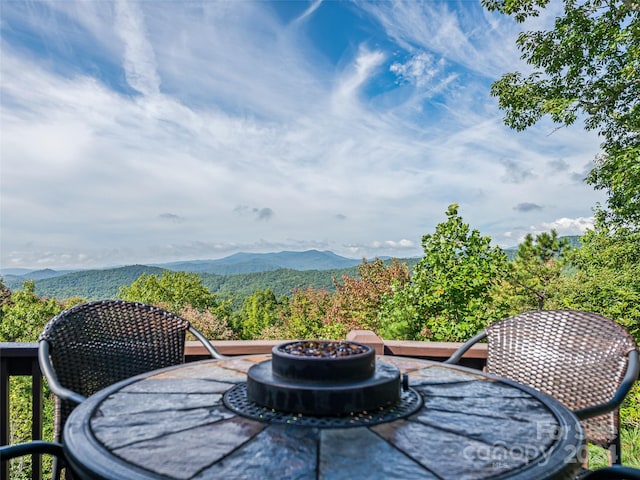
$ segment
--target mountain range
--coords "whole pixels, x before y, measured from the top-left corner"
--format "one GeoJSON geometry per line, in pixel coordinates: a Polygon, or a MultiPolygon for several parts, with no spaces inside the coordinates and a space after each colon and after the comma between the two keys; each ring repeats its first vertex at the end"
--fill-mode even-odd
{"type": "MultiPolygon", "coordinates": [[[[0,269],[3,283],[12,290],[20,289],[25,280],[34,280],[37,295],[61,299],[75,296],[88,299],[115,298],[121,286],[129,285],[142,275],[160,275],[166,270],[197,273],[210,291],[236,296],[249,295],[259,289],[269,288],[277,295],[290,294],[293,289],[307,287],[335,289],[334,279],[339,279],[345,274],[352,276],[357,275],[357,267],[363,260],[340,256],[330,251],[307,250],[302,252],[286,251],[274,253],[237,253],[220,259],[185,261],[145,265],[131,265],[118,267],[88,270],[52,270],[0,269]]],[[[398,259],[412,270],[419,258],[398,259]]],[[[516,247],[504,250],[509,258],[513,259],[517,251],[516,247]]],[[[568,237],[572,246],[579,246],[578,237],[568,237]]],[[[380,258],[388,262],[389,258],[380,258]]]]}
{"type": "MultiPolygon", "coordinates": [[[[285,251],[274,253],[237,253],[220,259],[206,260],[181,261],[165,263],[149,264],[148,267],[156,267],[163,270],[180,271],[221,275],[232,275],[286,269],[303,271],[308,270],[327,270],[348,268],[359,264],[363,260],[344,257],[329,251],[308,250],[300,252],[292,251],[285,251]]],[[[45,269],[39,270],[17,269],[1,269],[0,273],[6,281],[23,280],[41,280],[86,270],[61,270],[45,269]]],[[[107,268],[89,270],[112,270],[107,268]]]]}
{"type": "MultiPolygon", "coordinates": [[[[259,289],[269,288],[278,295],[290,294],[293,289],[308,287],[334,289],[333,279],[345,274],[356,275],[360,260],[343,257],[328,251],[309,250],[302,252],[285,251],[276,253],[240,253],[216,260],[200,260],[148,265],[131,265],[119,267],[89,270],[59,271],[49,269],[30,271],[2,271],[4,284],[12,290],[20,289],[25,281],[34,280],[37,295],[63,300],[70,297],[79,297],[91,300],[116,297],[121,286],[129,285],[142,275],[160,275],[166,270],[196,273],[200,276],[204,284],[213,292],[228,294],[235,297],[250,294],[259,289]]],[[[412,265],[418,259],[408,259],[412,265]]]]}
{"type": "Polygon", "coordinates": [[[307,250],[302,252],[290,251],[284,251],[276,253],[237,253],[230,256],[215,260],[201,260],[176,262],[152,265],[165,269],[176,271],[184,271],[202,273],[211,273],[221,275],[228,275],[250,273],[282,269],[289,269],[302,271],[307,270],[323,270],[347,268],[361,263],[362,259],[354,259],[340,256],[330,251],[307,250]]]}

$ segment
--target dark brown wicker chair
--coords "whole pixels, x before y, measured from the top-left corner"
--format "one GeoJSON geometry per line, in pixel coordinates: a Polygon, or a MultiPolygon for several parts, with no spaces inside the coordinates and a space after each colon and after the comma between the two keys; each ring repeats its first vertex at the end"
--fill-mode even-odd
{"type": "MultiPolygon", "coordinates": [[[[65,461],[65,456],[62,444],[53,442],[46,442],[42,440],[33,440],[35,441],[24,443],[19,443],[15,445],[4,445],[0,447],[0,462],[4,463],[14,458],[23,457],[30,454],[35,462],[37,455],[52,455],[56,460],[60,460],[61,463],[65,461]]],[[[67,468],[67,479],[74,479],[71,471],[67,468]]],[[[54,478],[56,476],[54,471],[54,478]]],[[[42,479],[42,472],[40,476],[42,479]]],[[[54,466],[55,469],[55,461],[54,466]]]]}
{"type": "Polygon", "coordinates": [[[640,480],[640,470],[633,468],[616,465],[615,466],[605,467],[588,472],[585,476],[578,477],[582,480],[640,480]]]}
{"type": "Polygon", "coordinates": [[[163,309],[146,304],[116,300],[108,300],[80,304],[64,311],[48,322],[39,338],[39,364],[51,390],[55,394],[54,437],[55,442],[62,442],[63,428],[66,420],[75,406],[97,391],[119,381],[151,370],[184,363],[184,355],[186,332],[192,333],[205,347],[213,358],[223,358],[205,337],[185,319],[163,309]]]}
{"type": "MultiPolygon", "coordinates": [[[[62,444],[37,440],[31,442],[12,445],[0,446],[0,462],[4,463],[11,459],[29,455],[34,456],[34,462],[36,455],[51,455],[58,459],[64,461],[65,458],[62,444]]],[[[70,479],[70,474],[66,476],[70,479]]]]}
{"type": "Polygon", "coordinates": [[[571,310],[544,310],[522,313],[494,323],[464,344],[445,363],[457,363],[472,345],[485,338],[489,344],[486,371],[533,387],[556,398],[574,411],[582,423],[587,441],[609,449],[612,463],[620,463],[620,441],[618,433],[619,418],[618,409],[637,377],[640,370],[636,343],[624,327],[609,319],[598,314],[571,310]]]}

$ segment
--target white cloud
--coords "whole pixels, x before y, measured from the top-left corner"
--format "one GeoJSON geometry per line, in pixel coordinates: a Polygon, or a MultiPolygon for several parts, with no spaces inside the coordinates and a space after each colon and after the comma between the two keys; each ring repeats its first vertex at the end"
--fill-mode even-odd
{"type": "Polygon", "coordinates": [[[403,239],[399,241],[390,240],[382,241],[376,241],[372,242],[369,246],[376,249],[383,248],[394,248],[392,249],[401,248],[413,248],[414,244],[411,240],[403,239]]]}
{"type": "Polygon", "coordinates": [[[444,59],[437,60],[430,54],[423,52],[412,56],[406,63],[395,62],[390,66],[390,70],[401,78],[415,85],[420,88],[429,85],[436,77],[444,72],[444,59]]]}
{"type": "Polygon", "coordinates": [[[345,245],[346,249],[346,254],[353,257],[365,257],[369,258],[385,256],[412,257],[418,256],[421,252],[420,247],[410,240],[406,239],[396,240],[374,241],[364,244],[353,244],[345,245]]]}
{"type": "Polygon", "coordinates": [[[124,45],[124,68],[127,80],[130,86],[145,95],[158,94],[160,86],[160,81],[156,71],[156,63],[152,45],[147,41],[143,15],[137,4],[123,0],[119,0],[115,2],[116,14],[116,20],[115,27],[124,45]]]}
{"type": "Polygon", "coordinates": [[[594,221],[594,217],[579,217],[575,218],[559,218],[550,222],[543,222],[536,224],[526,226],[522,226],[513,231],[506,231],[501,236],[501,242],[497,242],[504,247],[513,247],[522,242],[527,234],[535,236],[541,233],[548,233],[555,230],[559,236],[581,236],[589,229],[593,227],[594,221]]]}
{"type": "Polygon", "coordinates": [[[381,65],[385,57],[383,53],[379,51],[370,51],[365,47],[361,45],[357,56],[347,70],[343,73],[343,77],[338,79],[338,83],[335,89],[333,102],[334,108],[333,112],[339,115],[346,113],[353,115],[354,104],[358,102],[359,89],[368,81],[375,70],[381,65]]]}
{"type": "Polygon", "coordinates": [[[377,19],[391,38],[408,51],[427,50],[451,63],[456,64],[488,78],[516,69],[527,72],[529,68],[520,58],[520,52],[513,47],[520,32],[549,28],[562,8],[561,2],[553,2],[538,15],[521,24],[502,14],[489,12],[481,7],[480,2],[465,2],[461,5],[449,2],[402,0],[391,2],[370,2],[366,0],[359,0],[358,5],[377,19]]]}
{"type": "Polygon", "coordinates": [[[593,228],[594,222],[594,217],[581,217],[577,218],[560,218],[548,223],[543,223],[542,226],[546,231],[556,230],[559,235],[580,235],[585,233],[587,229],[593,228]]]}
{"type": "Polygon", "coordinates": [[[324,0],[315,0],[299,17],[295,19],[294,23],[299,23],[303,21],[310,16],[319,8],[323,1],[324,0]]]}

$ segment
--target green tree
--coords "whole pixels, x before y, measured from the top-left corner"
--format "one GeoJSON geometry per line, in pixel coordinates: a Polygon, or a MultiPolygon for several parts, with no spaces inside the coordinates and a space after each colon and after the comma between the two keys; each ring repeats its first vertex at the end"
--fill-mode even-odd
{"type": "Polygon", "coordinates": [[[589,230],[581,239],[582,246],[571,253],[569,262],[576,269],[575,274],[565,278],[560,296],[561,302],[560,306],[568,308],[577,308],[597,312],[611,318],[626,327],[635,337],[640,344],[640,233],[634,229],[620,228],[612,228],[602,215],[598,215],[593,229],[589,230]]]}
{"type": "MultiPolygon", "coordinates": [[[[531,31],[520,34],[517,44],[525,61],[534,67],[534,71],[526,76],[518,72],[507,73],[492,85],[491,94],[498,97],[500,107],[506,111],[504,122],[513,129],[522,130],[534,124],[544,116],[561,125],[569,125],[582,118],[587,129],[597,131],[603,140],[602,147],[604,154],[598,157],[588,179],[589,184],[608,193],[609,220],[621,225],[638,224],[640,216],[640,3],[636,0],[564,0],[564,13],[555,19],[554,29],[547,31],[531,31]]],[[[483,0],[483,5],[490,10],[510,15],[520,22],[531,16],[537,16],[550,0],[483,0]]]]}
{"type": "Polygon", "coordinates": [[[380,328],[380,321],[379,312],[384,296],[392,292],[394,288],[400,288],[408,282],[410,277],[409,270],[406,264],[393,259],[391,264],[387,266],[383,260],[376,258],[373,262],[367,262],[365,258],[358,268],[358,276],[343,274],[341,283],[334,277],[335,293],[332,297],[332,301],[327,312],[327,318],[325,323],[331,323],[344,325],[345,330],[365,329],[378,332],[380,328]]]}
{"type": "Polygon", "coordinates": [[[549,233],[544,232],[534,237],[529,233],[518,247],[516,258],[510,263],[505,277],[500,283],[495,292],[495,297],[503,300],[509,306],[509,310],[514,314],[525,310],[538,309],[543,309],[554,291],[558,289],[558,283],[566,263],[566,255],[570,250],[569,241],[565,238],[558,238],[557,231],[553,230],[549,233]]]}
{"type": "Polygon", "coordinates": [[[182,308],[189,305],[199,310],[215,310],[220,306],[215,295],[206,287],[202,284],[202,280],[197,274],[180,271],[176,272],[165,270],[161,276],[153,274],[143,274],[129,286],[120,287],[118,295],[122,300],[134,301],[167,307],[175,313],[179,313],[182,308]]]}
{"type": "Polygon", "coordinates": [[[0,307],[4,305],[10,301],[11,297],[11,290],[5,285],[4,280],[1,276],[0,279],[0,307]]]}
{"type": "Polygon", "coordinates": [[[0,341],[7,342],[36,342],[46,323],[63,310],[64,305],[53,299],[43,299],[35,294],[35,284],[32,279],[23,283],[23,289],[13,292],[9,300],[4,303],[1,308],[2,314],[0,318],[0,341]]]}
{"type": "Polygon", "coordinates": [[[209,310],[199,310],[187,304],[180,310],[179,315],[186,319],[208,339],[225,340],[231,340],[236,339],[235,333],[229,326],[227,320],[228,316],[222,316],[209,310]]]}
{"type": "Polygon", "coordinates": [[[325,288],[317,289],[310,286],[306,288],[294,289],[292,296],[289,300],[280,304],[279,313],[280,317],[279,325],[263,330],[263,338],[280,339],[334,339],[343,338],[347,333],[342,325],[331,322],[327,323],[327,313],[331,305],[332,298],[325,288]]]}
{"type": "Polygon", "coordinates": [[[274,293],[269,289],[258,290],[244,300],[242,307],[239,311],[234,313],[233,318],[233,323],[239,333],[241,339],[255,339],[262,338],[263,332],[270,327],[278,326],[279,320],[279,303],[274,293]]]}
{"type": "Polygon", "coordinates": [[[502,317],[500,312],[495,312],[491,295],[492,287],[507,268],[507,257],[499,247],[492,247],[490,236],[481,236],[479,230],[471,230],[458,214],[458,204],[451,204],[447,211],[447,221],[436,226],[436,233],[424,235],[422,241],[424,256],[415,267],[410,282],[403,287],[397,286],[392,294],[387,296],[381,310],[383,333],[385,337],[406,339],[448,341],[466,340],[481,329],[490,319],[502,317]]]}

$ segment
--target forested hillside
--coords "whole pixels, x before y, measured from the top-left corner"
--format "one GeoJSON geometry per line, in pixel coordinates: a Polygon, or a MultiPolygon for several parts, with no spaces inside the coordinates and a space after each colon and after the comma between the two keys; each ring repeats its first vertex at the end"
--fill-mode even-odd
{"type": "MultiPolygon", "coordinates": [[[[163,270],[161,268],[142,265],[135,265],[118,268],[99,270],[91,270],[74,272],[54,277],[39,279],[34,279],[36,295],[61,300],[73,297],[79,297],[91,300],[110,298],[116,298],[117,293],[120,286],[130,284],[144,273],[149,274],[161,274],[163,270]]],[[[19,289],[24,281],[30,278],[28,274],[23,277],[5,279],[5,285],[12,290],[19,289]]]]}
{"type": "MultiPolygon", "coordinates": [[[[326,288],[329,292],[335,290],[333,278],[340,279],[344,274],[352,276],[357,273],[357,265],[340,268],[327,268],[328,265],[349,264],[354,261],[328,252],[308,251],[310,252],[282,252],[271,254],[239,254],[215,261],[178,262],[158,265],[136,265],[107,269],[100,269],[70,272],[58,272],[51,270],[36,271],[22,275],[4,275],[4,284],[12,290],[20,289],[25,280],[34,280],[36,293],[41,296],[60,300],[77,297],[93,300],[116,297],[119,287],[129,285],[142,274],[161,274],[163,270],[181,271],[198,273],[204,283],[211,291],[231,299],[236,307],[245,298],[258,290],[270,289],[276,296],[290,295],[295,288],[312,287],[316,289],[326,288]],[[289,265],[291,268],[278,268],[277,265],[289,265]],[[212,271],[229,272],[220,274],[208,273],[212,271]],[[297,259],[292,258],[294,253],[298,253],[297,259]],[[245,270],[251,273],[236,273],[245,270]]],[[[407,265],[411,271],[420,258],[406,258],[399,260],[407,265]]],[[[576,247],[580,245],[579,236],[561,237],[566,239],[570,246],[576,247]]],[[[515,258],[517,247],[503,249],[510,261],[515,258]]]]}
{"type": "Polygon", "coordinates": [[[315,289],[325,288],[329,291],[335,291],[333,280],[335,278],[339,279],[345,274],[352,276],[357,275],[357,266],[343,269],[325,270],[312,270],[302,271],[286,269],[273,270],[254,273],[222,276],[210,274],[200,274],[203,284],[209,288],[213,293],[218,293],[223,297],[232,299],[234,306],[240,306],[244,298],[248,297],[256,291],[269,289],[278,297],[291,294],[295,289],[304,288],[311,286],[315,289]]]}
{"type": "MultiPolygon", "coordinates": [[[[276,296],[289,295],[297,288],[305,288],[310,286],[316,289],[326,288],[329,292],[335,290],[333,278],[341,279],[342,275],[357,275],[357,266],[340,269],[322,270],[300,270],[282,269],[243,274],[227,275],[219,275],[207,273],[198,273],[204,285],[215,293],[232,300],[235,306],[241,305],[242,300],[258,290],[270,289],[276,296]]],[[[111,269],[80,271],[50,278],[34,279],[36,295],[61,300],[74,297],[80,297],[89,300],[116,298],[120,287],[129,285],[143,274],[161,275],[164,269],[159,267],[142,265],[135,265],[111,269]]],[[[10,277],[3,282],[12,290],[20,289],[24,281],[31,278],[28,274],[22,277],[10,277]]],[[[410,269],[417,263],[419,259],[403,259],[410,269]]]]}

